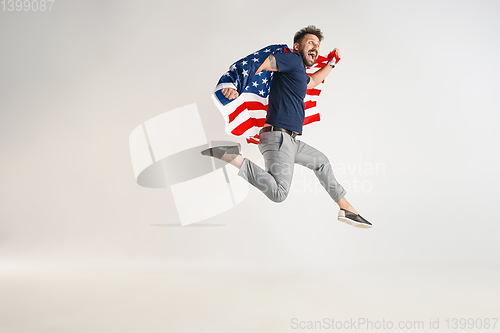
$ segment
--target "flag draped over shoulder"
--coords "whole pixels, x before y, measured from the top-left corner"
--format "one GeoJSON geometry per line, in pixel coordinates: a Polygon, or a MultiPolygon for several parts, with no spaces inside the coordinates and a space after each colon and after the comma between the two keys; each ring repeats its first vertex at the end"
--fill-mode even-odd
{"type": "MultiPolygon", "coordinates": [[[[273,73],[272,71],[262,71],[255,76],[256,71],[269,55],[284,52],[291,52],[287,45],[278,44],[268,46],[249,55],[232,64],[229,69],[220,79],[212,96],[214,102],[223,116],[226,124],[225,129],[228,134],[245,137],[248,143],[259,143],[258,133],[265,123],[267,113],[268,99],[273,73]],[[233,88],[239,93],[238,99],[228,100],[220,91],[224,88],[233,88]]],[[[324,82],[312,89],[308,89],[304,100],[305,106],[305,114],[304,125],[321,120],[316,104],[324,82]]],[[[324,66],[335,57],[332,51],[327,57],[319,56],[317,60],[311,67],[307,67],[306,71],[309,76],[324,66]]]]}

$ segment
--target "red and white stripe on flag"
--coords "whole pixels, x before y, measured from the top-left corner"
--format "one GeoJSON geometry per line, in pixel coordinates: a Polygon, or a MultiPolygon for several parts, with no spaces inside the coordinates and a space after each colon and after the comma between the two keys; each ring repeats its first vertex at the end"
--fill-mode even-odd
{"type": "MultiPolygon", "coordinates": [[[[224,106],[217,99],[213,93],[212,98],[214,102],[223,116],[226,124],[225,129],[226,133],[236,136],[241,136],[245,137],[248,143],[259,144],[259,132],[266,120],[268,103],[268,98],[263,98],[251,93],[247,93],[243,92],[239,97],[224,106]]],[[[325,81],[322,81],[319,85],[312,89],[307,90],[304,100],[305,106],[305,114],[304,125],[306,125],[320,120],[320,115],[317,106],[317,102],[325,81]]],[[[334,57],[332,52],[327,57],[319,56],[316,62],[310,67],[306,68],[307,75],[311,75],[326,65],[334,57]]]]}

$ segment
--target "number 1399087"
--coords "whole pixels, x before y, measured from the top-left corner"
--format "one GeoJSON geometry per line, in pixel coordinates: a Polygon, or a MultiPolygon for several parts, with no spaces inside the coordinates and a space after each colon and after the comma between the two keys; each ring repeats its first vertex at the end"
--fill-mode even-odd
{"type": "Polygon", "coordinates": [[[475,330],[482,329],[495,329],[498,319],[499,318],[448,318],[445,320],[447,329],[477,329],[475,330]]]}
{"type": "Polygon", "coordinates": [[[4,12],[7,11],[11,12],[16,11],[34,11],[32,12],[41,11],[50,11],[53,5],[55,0],[2,0],[1,3],[2,7],[1,7],[4,12]]]}

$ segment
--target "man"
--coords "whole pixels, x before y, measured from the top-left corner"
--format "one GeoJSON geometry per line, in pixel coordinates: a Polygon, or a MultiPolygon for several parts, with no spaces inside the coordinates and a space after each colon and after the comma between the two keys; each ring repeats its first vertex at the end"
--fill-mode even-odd
{"type": "MultiPolygon", "coordinates": [[[[238,175],[260,190],[274,202],[281,202],[286,199],[291,185],[294,163],[308,167],[313,171],[324,188],[340,208],[338,219],[351,225],[368,228],[372,226],[370,222],[361,217],[345,198],[346,191],[335,179],[329,160],[323,153],[295,138],[301,134],[304,121],[304,99],[307,89],[312,89],[322,82],[335,66],[335,59],[310,76],[306,72],[306,67],[312,66],[316,61],[319,55],[319,49],[323,36],[322,32],[314,26],[308,26],[297,32],[294,37],[293,52],[278,53],[269,55],[257,70],[256,74],[264,70],[274,72],[269,95],[269,101],[265,126],[259,132],[260,141],[258,146],[265,160],[266,171],[247,159],[240,155],[240,146],[225,146],[213,147],[203,151],[203,155],[215,157],[232,164],[239,169],[238,175]]],[[[238,92],[231,88],[223,88],[221,91],[227,99],[234,99],[238,97],[238,92]]],[[[339,49],[333,49],[337,59],[341,57],[339,49]]]]}

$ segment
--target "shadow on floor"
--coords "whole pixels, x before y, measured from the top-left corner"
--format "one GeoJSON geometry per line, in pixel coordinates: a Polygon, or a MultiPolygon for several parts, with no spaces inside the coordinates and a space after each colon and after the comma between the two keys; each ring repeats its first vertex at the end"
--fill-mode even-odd
{"type": "Polygon", "coordinates": [[[194,224],[183,226],[181,224],[177,224],[173,223],[175,224],[153,224],[149,226],[158,227],[212,227],[225,226],[227,225],[219,224],[194,224]]]}

